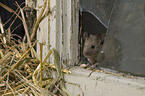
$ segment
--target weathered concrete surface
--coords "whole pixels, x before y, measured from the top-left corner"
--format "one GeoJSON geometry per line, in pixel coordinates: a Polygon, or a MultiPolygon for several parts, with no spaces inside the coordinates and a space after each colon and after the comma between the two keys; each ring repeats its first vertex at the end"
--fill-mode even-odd
{"type": "Polygon", "coordinates": [[[88,76],[92,71],[80,68],[72,68],[71,71],[72,72],[71,74],[67,74],[65,75],[65,79],[67,82],[66,86],[69,91],[72,95],[73,96],[145,96],[145,80],[141,78],[134,79],[126,77],[120,76],[116,76],[111,74],[107,74],[102,72],[93,72],[89,78],[88,76]]]}

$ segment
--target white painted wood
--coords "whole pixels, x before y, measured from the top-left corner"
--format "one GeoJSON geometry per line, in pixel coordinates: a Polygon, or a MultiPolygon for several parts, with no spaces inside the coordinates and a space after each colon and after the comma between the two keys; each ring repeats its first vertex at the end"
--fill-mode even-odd
{"type": "Polygon", "coordinates": [[[145,96],[145,79],[141,78],[130,78],[117,75],[116,76],[112,74],[107,74],[104,72],[93,72],[90,77],[88,77],[89,75],[92,71],[80,68],[72,68],[72,74],[65,74],[65,79],[67,83],[66,84],[67,89],[72,95],[73,96],[145,96]]]}
{"type": "MultiPolygon", "coordinates": [[[[38,42],[37,47],[37,53],[40,54],[40,50],[39,43],[40,43],[44,43],[45,45],[43,47],[43,59],[45,57],[49,50],[49,46],[48,48],[49,42],[49,30],[50,32],[49,25],[49,17],[46,17],[39,25],[39,27],[37,33],[37,37],[39,44],[38,42]]],[[[43,0],[37,0],[37,9],[39,9],[38,13],[37,11],[37,16],[38,16],[44,3],[43,0]]]]}
{"type": "Polygon", "coordinates": [[[27,6],[33,8],[35,8],[36,4],[35,6],[36,2],[36,0],[25,0],[26,7],[27,6]]]}
{"type": "Polygon", "coordinates": [[[63,47],[62,45],[63,50],[62,51],[63,61],[66,65],[69,64],[69,65],[74,64],[78,61],[78,33],[79,27],[78,29],[79,25],[78,27],[79,22],[78,24],[79,20],[79,1],[77,0],[62,0],[63,2],[63,10],[62,8],[63,12],[63,30],[62,41],[63,47]]]}
{"type": "MultiPolygon", "coordinates": [[[[61,59],[61,63],[65,65],[72,65],[78,62],[78,40],[79,20],[79,0],[50,0],[50,10],[51,12],[50,17],[46,18],[41,22],[40,27],[37,34],[37,37],[40,43],[41,42],[46,43],[46,45],[44,45],[43,52],[43,58],[48,53],[49,49],[48,45],[50,44],[51,46],[51,48],[55,48],[60,54],[61,59]]],[[[43,0],[37,0],[37,5],[40,6],[43,4],[43,0]]],[[[37,46],[38,50],[39,52],[39,46],[37,46]]],[[[53,61],[53,58],[51,58],[51,61],[53,61]]],[[[39,15],[39,12],[38,13],[39,15]]]]}

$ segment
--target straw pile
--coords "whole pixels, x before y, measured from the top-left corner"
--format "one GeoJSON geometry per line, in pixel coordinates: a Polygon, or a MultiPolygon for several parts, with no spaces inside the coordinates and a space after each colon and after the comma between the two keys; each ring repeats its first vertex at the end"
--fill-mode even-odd
{"type": "Polygon", "coordinates": [[[25,8],[20,8],[20,7],[16,1],[16,4],[20,10],[17,12],[5,5],[1,3],[0,2],[0,6],[4,8],[8,11],[14,14],[19,18],[21,19],[24,27],[27,39],[27,42],[22,41],[18,40],[17,43],[12,39],[10,34],[4,32],[3,24],[1,22],[0,45],[0,95],[7,96],[14,96],[18,95],[23,96],[71,96],[69,92],[65,89],[64,78],[63,73],[69,73],[69,71],[65,69],[62,69],[61,66],[59,59],[59,55],[57,51],[53,48],[49,51],[46,57],[42,58],[43,47],[43,43],[39,43],[35,40],[33,38],[41,21],[46,17],[48,16],[50,12],[48,6],[46,6],[47,2],[47,0],[44,3],[43,7],[41,8],[40,13],[36,21],[33,26],[31,34],[29,34],[23,10],[25,8]],[[40,46],[40,57],[35,50],[35,45],[37,44],[41,45],[40,46]],[[49,64],[51,63],[47,62],[51,54],[53,55],[54,63],[55,64],[49,64]],[[18,12],[20,12],[21,16],[18,15],[18,12]]]}

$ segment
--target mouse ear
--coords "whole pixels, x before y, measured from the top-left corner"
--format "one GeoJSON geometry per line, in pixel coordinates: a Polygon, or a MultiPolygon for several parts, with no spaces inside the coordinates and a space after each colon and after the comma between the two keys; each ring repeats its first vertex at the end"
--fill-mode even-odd
{"type": "Polygon", "coordinates": [[[97,37],[98,39],[100,44],[103,45],[104,43],[105,34],[98,34],[97,37]]]}
{"type": "Polygon", "coordinates": [[[83,39],[86,40],[86,38],[90,37],[89,36],[87,32],[84,32],[83,35],[83,39]]]}

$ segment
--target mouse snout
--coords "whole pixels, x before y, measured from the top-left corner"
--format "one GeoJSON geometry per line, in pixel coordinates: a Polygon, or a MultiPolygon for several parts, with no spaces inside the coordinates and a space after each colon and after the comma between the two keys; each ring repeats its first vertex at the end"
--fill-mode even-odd
{"type": "Polygon", "coordinates": [[[92,53],[89,51],[85,51],[83,52],[84,56],[91,56],[92,53]]]}

